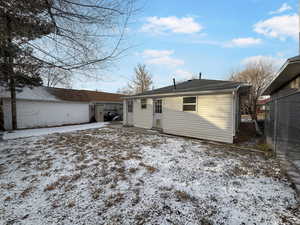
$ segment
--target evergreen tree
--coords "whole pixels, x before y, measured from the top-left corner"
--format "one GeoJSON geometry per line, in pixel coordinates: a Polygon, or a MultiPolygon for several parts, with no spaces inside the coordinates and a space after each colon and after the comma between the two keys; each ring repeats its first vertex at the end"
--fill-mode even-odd
{"type": "Polygon", "coordinates": [[[16,88],[26,85],[41,85],[41,79],[37,70],[42,66],[40,62],[34,58],[32,54],[33,50],[25,44],[29,42],[44,36],[52,32],[54,27],[52,22],[42,16],[48,11],[50,2],[41,0],[2,0],[0,4],[0,55],[1,59],[0,70],[0,79],[3,86],[9,87],[11,96],[12,125],[13,129],[17,129],[16,111],[16,88]]]}

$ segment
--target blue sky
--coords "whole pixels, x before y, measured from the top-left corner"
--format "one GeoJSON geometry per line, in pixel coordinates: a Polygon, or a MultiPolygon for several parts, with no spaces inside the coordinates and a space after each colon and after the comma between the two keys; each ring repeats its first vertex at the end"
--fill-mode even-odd
{"type": "Polygon", "coordinates": [[[104,71],[98,71],[102,79],[74,81],[73,88],[115,92],[126,85],[134,76],[133,68],[139,63],[145,63],[153,76],[155,88],[171,84],[173,77],[181,81],[201,72],[204,79],[227,79],[230,71],[250,61],[262,58],[272,59],[278,67],[288,58],[298,54],[298,19],[297,15],[298,9],[297,0],[214,0],[207,1],[193,0],[178,1],[166,0],[147,0],[142,3],[142,9],[132,18],[126,37],[126,45],[131,47],[118,62],[116,62],[104,71]]]}

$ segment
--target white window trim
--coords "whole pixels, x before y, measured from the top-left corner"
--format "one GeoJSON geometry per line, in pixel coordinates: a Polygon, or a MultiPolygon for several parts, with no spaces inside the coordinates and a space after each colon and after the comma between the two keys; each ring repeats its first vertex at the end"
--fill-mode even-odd
{"type": "Polygon", "coordinates": [[[185,112],[194,113],[198,112],[198,96],[185,96],[183,97],[182,98],[182,111],[185,112]],[[183,99],[185,98],[189,98],[187,97],[195,97],[196,98],[196,102],[194,103],[183,103],[183,99]],[[183,110],[183,106],[185,105],[195,105],[195,111],[187,111],[183,110]]]}

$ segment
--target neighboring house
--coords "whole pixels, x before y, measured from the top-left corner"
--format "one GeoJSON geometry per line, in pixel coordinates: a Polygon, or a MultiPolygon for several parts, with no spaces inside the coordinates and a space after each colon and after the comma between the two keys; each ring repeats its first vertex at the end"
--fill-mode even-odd
{"type": "Polygon", "coordinates": [[[268,106],[268,112],[265,123],[265,131],[267,142],[277,153],[289,159],[294,163],[297,164],[300,170],[300,55],[287,60],[276,76],[264,91],[263,94],[271,96],[271,100],[268,106]]]}
{"type": "Polygon", "coordinates": [[[240,119],[239,104],[241,95],[246,93],[250,87],[238,82],[200,79],[194,79],[185,82],[162,88],[142,93],[137,95],[124,97],[124,103],[123,124],[125,125],[151,129],[159,129],[166,133],[203,139],[218,141],[222,142],[233,143],[234,138],[237,134],[239,127],[240,119]]]}
{"type": "MultiPolygon", "coordinates": [[[[37,87],[32,88],[26,87],[21,91],[17,93],[17,125],[18,129],[25,128],[43,127],[85,123],[97,120],[98,121],[103,121],[105,112],[114,111],[122,115],[123,111],[123,104],[121,99],[124,95],[103,92],[57,88],[37,87]]],[[[6,130],[11,130],[12,128],[11,106],[10,93],[2,87],[0,90],[0,100],[3,118],[0,118],[2,122],[2,127],[6,130]]]]}
{"type": "Polygon", "coordinates": [[[257,102],[257,113],[265,113],[266,111],[267,105],[270,101],[270,99],[267,95],[267,97],[265,96],[260,98],[259,98],[257,102]]]}

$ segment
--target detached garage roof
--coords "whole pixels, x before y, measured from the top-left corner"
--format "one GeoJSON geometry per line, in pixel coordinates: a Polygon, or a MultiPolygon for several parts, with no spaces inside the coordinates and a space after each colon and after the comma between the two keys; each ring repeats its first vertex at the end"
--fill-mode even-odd
{"type": "Polygon", "coordinates": [[[263,95],[269,95],[273,93],[282,87],[287,83],[295,78],[299,75],[300,75],[300,56],[296,56],[287,60],[283,66],[281,68],[278,73],[272,81],[263,92],[263,95]]]}
{"type": "Polygon", "coordinates": [[[243,83],[239,82],[229,81],[216,80],[202,79],[193,79],[180,83],[176,84],[175,86],[173,85],[149,91],[144,92],[130,97],[135,97],[153,95],[172,94],[190,92],[207,92],[211,91],[212,92],[216,92],[226,90],[232,90],[237,88],[241,86],[248,86],[243,83]]]}
{"type": "Polygon", "coordinates": [[[123,96],[125,95],[112,93],[95,91],[81,90],[68,89],[58,88],[47,88],[47,91],[53,95],[57,98],[66,101],[73,101],[94,102],[122,102],[122,101],[121,97],[125,97],[123,96]]]}
{"type": "MultiPolygon", "coordinates": [[[[121,96],[122,97],[126,96],[125,95],[103,92],[83,90],[79,90],[59,88],[37,87],[24,87],[21,91],[17,91],[17,99],[29,100],[46,101],[63,101],[86,102],[122,102],[121,96]]],[[[0,87],[0,98],[10,98],[10,92],[6,89],[4,87],[0,87]]]]}

